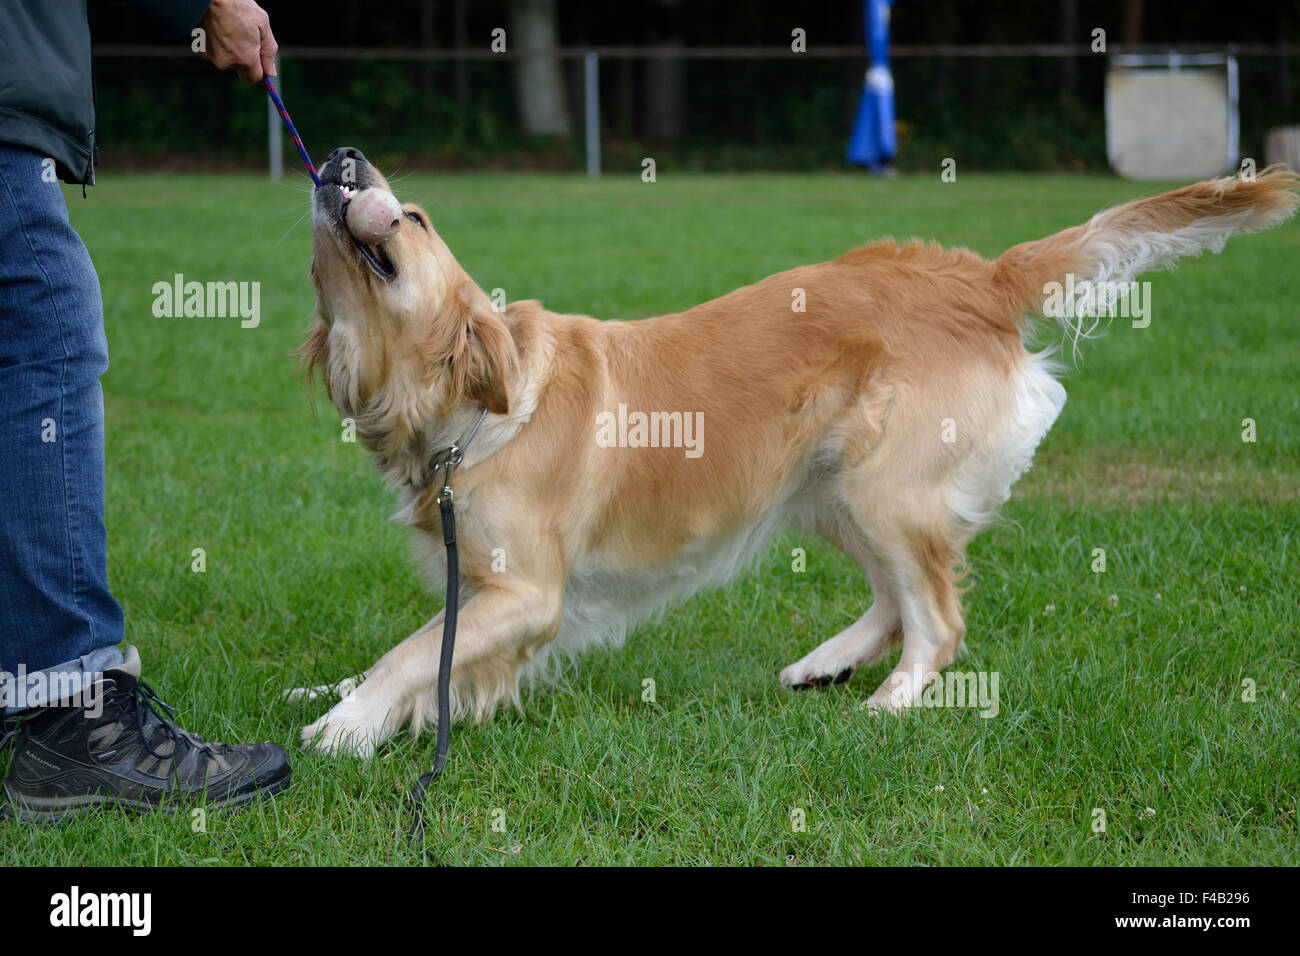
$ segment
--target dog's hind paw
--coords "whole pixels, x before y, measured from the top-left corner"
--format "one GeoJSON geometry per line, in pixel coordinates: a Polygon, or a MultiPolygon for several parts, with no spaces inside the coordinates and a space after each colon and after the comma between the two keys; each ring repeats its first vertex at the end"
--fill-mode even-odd
{"type": "Polygon", "coordinates": [[[846,655],[831,641],[821,646],[797,662],[784,668],[779,675],[781,683],[794,690],[820,689],[846,682],[854,672],[853,660],[846,655]]]}
{"type": "Polygon", "coordinates": [[[813,689],[822,689],[847,682],[853,674],[853,668],[847,668],[834,675],[819,675],[802,681],[786,680],[783,674],[782,680],[790,689],[798,691],[813,689]]]}

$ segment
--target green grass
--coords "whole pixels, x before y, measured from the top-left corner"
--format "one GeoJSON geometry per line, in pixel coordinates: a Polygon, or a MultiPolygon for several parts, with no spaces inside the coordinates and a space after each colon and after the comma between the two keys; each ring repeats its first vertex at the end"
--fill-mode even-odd
{"type": "MultiPolygon", "coordinates": [[[[1069,404],[1004,513],[1015,523],[982,535],[970,549],[969,652],[955,667],[1001,674],[1001,714],[934,709],[878,720],[859,710],[888,664],[824,693],[790,694],[774,675],[864,611],[870,595],[856,568],[826,544],[787,537],[773,545],[755,572],[636,630],[623,649],[593,653],[564,681],[482,726],[457,726],[448,773],[431,790],[431,842],[446,862],[473,864],[1297,864],[1298,849],[1297,529],[1300,525],[1300,358],[1295,279],[1300,230],[1294,223],[1151,278],[1154,320],[1146,330],[1117,321],[1068,374],[1069,404]],[[807,572],[791,573],[790,549],[808,548],[807,572]],[[1106,573],[1090,571],[1094,547],[1107,550],[1106,573]],[[1258,442],[1240,441],[1245,417],[1257,422],[1258,442]],[[1107,832],[1093,833],[1094,807],[1106,811],[1107,832]],[[806,811],[806,832],[792,832],[794,807],[806,811]],[[1257,682],[1256,702],[1241,701],[1245,678],[1257,682]],[[657,702],[641,701],[645,678],[656,682],[657,702]]],[[[315,417],[289,357],[312,312],[305,190],[250,177],[127,177],[108,173],[87,201],[68,190],[73,221],[90,246],[103,283],[112,366],[106,377],[110,574],[150,680],[190,729],[223,740],[274,739],[293,749],[295,784],[279,799],[239,814],[212,813],[199,833],[188,815],[130,818],[103,812],[54,830],[0,824],[0,860],[7,864],[380,864],[409,861],[402,796],[432,759],[432,739],[400,737],[371,762],[313,757],[296,749],[296,731],[322,708],[280,700],[280,690],[357,673],[437,609],[419,584],[388,494],[322,399],[315,417]],[[189,279],[260,281],[262,325],[246,330],[234,319],[154,319],[151,286],[180,272],[189,279]],[[207,573],[190,572],[191,550],[206,550],[207,573]]],[[[483,287],[602,317],[636,317],[680,309],[781,269],[827,258],[879,235],[931,237],[988,255],[1081,221],[1104,206],[1163,189],[1092,177],[926,177],[885,182],[845,176],[681,177],[661,169],[657,184],[619,178],[415,176],[397,182],[398,193],[425,204],[450,246],[483,287]]]]}

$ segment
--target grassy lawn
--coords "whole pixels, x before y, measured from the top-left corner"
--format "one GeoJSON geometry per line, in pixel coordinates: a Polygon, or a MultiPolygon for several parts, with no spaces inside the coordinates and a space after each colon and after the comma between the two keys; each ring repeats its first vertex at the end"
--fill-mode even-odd
{"type": "MultiPolygon", "coordinates": [[[[1297,635],[1300,631],[1300,322],[1296,306],[1300,227],[1293,223],[1153,277],[1150,328],[1117,320],[1068,373],[1069,403],[1004,513],[1015,523],[987,532],[971,546],[967,654],[955,668],[999,672],[1001,712],[989,720],[968,709],[919,709],[900,719],[870,717],[858,708],[888,671],[888,662],[824,693],[791,694],[775,673],[858,617],[870,600],[858,569],[827,544],[783,537],[751,574],[635,631],[622,649],[594,653],[560,685],[528,696],[527,711],[455,728],[449,771],[431,790],[430,842],[446,862],[474,864],[1300,864],[1297,635]],[[791,572],[792,548],[807,548],[807,571],[791,572]],[[1242,442],[1243,418],[1256,422],[1257,442],[1242,442]],[[1092,571],[1094,548],[1106,549],[1106,573],[1092,571]],[[654,679],[656,701],[641,700],[645,679],[654,679]]],[[[76,864],[381,864],[410,861],[403,796],[433,758],[433,737],[399,737],[370,762],[317,758],[296,750],[297,729],[323,712],[320,704],[282,702],[279,691],[356,674],[437,609],[420,585],[387,494],[358,445],[342,443],[335,411],[319,395],[315,415],[289,358],[312,312],[305,178],[278,185],[257,177],[129,177],[106,171],[87,201],[68,189],[69,205],[102,277],[112,365],[106,377],[110,575],[151,682],[186,727],[214,740],[274,739],[293,749],[295,785],[281,798],[243,813],[128,818],[109,812],[40,831],[0,823],[0,862],[76,864]],[[261,325],[244,330],[237,319],[155,319],[152,286],[178,273],[195,280],[260,281],[261,325]],[[206,550],[206,573],[191,572],[192,549],[206,550]]],[[[599,182],[542,176],[400,176],[398,195],[423,203],[460,261],[485,288],[603,317],[638,317],[680,309],[759,278],[884,235],[930,237],[988,254],[1082,221],[1102,207],[1166,188],[1100,178],[1001,176],[880,180],[838,176],[674,176],[644,185],[635,171],[599,182]]]]}

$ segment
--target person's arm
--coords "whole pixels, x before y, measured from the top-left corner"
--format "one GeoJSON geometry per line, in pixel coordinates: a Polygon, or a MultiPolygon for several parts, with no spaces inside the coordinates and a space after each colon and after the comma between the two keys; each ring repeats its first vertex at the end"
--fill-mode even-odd
{"type": "Polygon", "coordinates": [[[222,70],[233,67],[242,81],[251,84],[259,82],[264,75],[276,76],[275,59],[278,47],[271,30],[267,13],[253,0],[135,0],[135,4],[160,24],[170,37],[177,38],[187,35],[196,26],[206,31],[205,48],[201,55],[222,70]]]}

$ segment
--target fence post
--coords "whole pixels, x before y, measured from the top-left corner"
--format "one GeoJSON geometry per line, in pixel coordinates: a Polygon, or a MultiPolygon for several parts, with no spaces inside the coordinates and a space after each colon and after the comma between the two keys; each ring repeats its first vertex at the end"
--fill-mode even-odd
{"type": "Polygon", "coordinates": [[[599,178],[601,170],[598,68],[598,58],[596,52],[588,50],[584,56],[586,165],[588,178],[599,178]]]}
{"type": "MultiPolygon", "coordinates": [[[[272,101],[266,96],[268,112],[268,137],[269,167],[270,179],[277,181],[283,177],[282,121],[272,101]]],[[[283,96],[282,73],[278,56],[276,62],[277,76],[274,81],[283,96]]]]}

